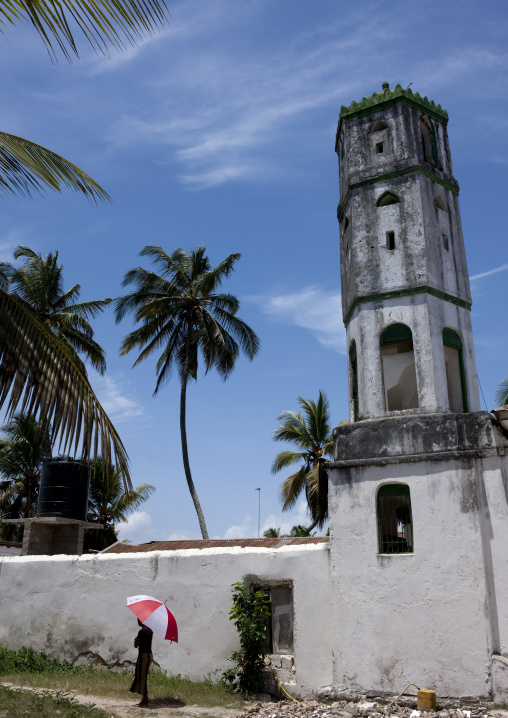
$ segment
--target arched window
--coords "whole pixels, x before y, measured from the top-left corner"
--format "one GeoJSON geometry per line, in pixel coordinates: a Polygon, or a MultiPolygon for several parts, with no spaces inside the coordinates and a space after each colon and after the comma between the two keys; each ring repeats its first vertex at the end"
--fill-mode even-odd
{"type": "Polygon", "coordinates": [[[351,343],[349,352],[351,384],[351,395],[353,410],[353,420],[354,422],[358,421],[358,383],[357,360],[356,342],[353,340],[351,343]]]}
{"type": "Polygon", "coordinates": [[[369,132],[372,133],[381,131],[385,129],[388,129],[388,125],[385,121],[378,119],[372,125],[369,132]]]}
{"type": "Polygon", "coordinates": [[[404,484],[388,484],[380,487],[377,496],[377,510],[379,545],[379,553],[390,554],[413,553],[414,549],[410,492],[409,487],[404,484]]]}
{"type": "Polygon", "coordinates": [[[344,221],[344,231],[346,231],[348,229],[349,225],[349,219],[347,216],[344,221]]]}
{"type": "Polygon", "coordinates": [[[442,210],[448,213],[448,209],[446,201],[443,196],[444,195],[437,195],[434,200],[434,203],[437,208],[442,210]]]}
{"type": "Polygon", "coordinates": [[[400,203],[400,200],[398,196],[392,192],[386,191],[379,197],[376,203],[376,207],[382,207],[398,203],[400,203]]]}
{"type": "Polygon", "coordinates": [[[420,122],[420,127],[422,140],[424,159],[426,162],[440,169],[440,165],[437,146],[435,129],[431,120],[426,115],[422,115],[420,122]]]}
{"type": "Polygon", "coordinates": [[[382,332],[380,340],[386,411],[393,411],[418,408],[418,395],[412,334],[410,328],[403,324],[392,324],[382,332]]]}
{"type": "Polygon", "coordinates": [[[463,358],[463,347],[460,335],[454,330],[450,328],[443,328],[443,339],[447,385],[449,406],[451,412],[458,413],[468,412],[468,403],[465,372],[463,358]]]}

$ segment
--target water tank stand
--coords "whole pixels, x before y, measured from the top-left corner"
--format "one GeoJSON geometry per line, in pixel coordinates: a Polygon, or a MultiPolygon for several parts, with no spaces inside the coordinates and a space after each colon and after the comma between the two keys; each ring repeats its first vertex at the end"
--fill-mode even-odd
{"type": "Polygon", "coordinates": [[[24,527],[21,556],[34,555],[55,555],[59,554],[78,555],[83,554],[84,530],[88,529],[97,530],[103,530],[103,526],[98,524],[80,520],[57,517],[42,517],[27,519],[6,519],[3,523],[23,525],[24,527]]]}

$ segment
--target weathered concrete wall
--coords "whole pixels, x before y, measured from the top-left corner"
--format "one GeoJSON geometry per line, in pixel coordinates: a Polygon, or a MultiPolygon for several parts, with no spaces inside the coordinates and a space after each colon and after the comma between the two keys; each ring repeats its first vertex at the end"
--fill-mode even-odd
{"type": "Polygon", "coordinates": [[[506,558],[508,534],[507,443],[490,422],[485,412],[467,415],[411,416],[364,422],[336,429],[336,462],[331,473],[330,506],[333,621],[335,629],[334,687],[396,692],[410,681],[446,697],[465,694],[492,695],[491,654],[508,652],[508,568],[506,558]],[[377,514],[377,492],[382,485],[402,482],[410,488],[414,553],[384,555],[379,545],[377,514]]]}
{"type": "Polygon", "coordinates": [[[232,605],[231,584],[244,579],[261,584],[284,580],[293,581],[295,665],[295,694],[308,695],[332,681],[332,644],[328,545],[319,544],[302,547],[284,547],[273,550],[262,548],[243,549],[235,548],[171,551],[155,553],[71,557],[67,556],[0,558],[0,642],[16,649],[26,645],[72,661],[84,654],[95,653],[110,666],[135,661],[137,653],[133,646],[133,640],[138,630],[134,616],[126,607],[126,597],[140,593],[166,600],[176,616],[179,627],[179,643],[171,645],[155,637],[153,646],[155,659],[164,670],[198,679],[210,674],[216,678],[230,665],[227,659],[239,646],[238,634],[228,615],[232,605]]]}

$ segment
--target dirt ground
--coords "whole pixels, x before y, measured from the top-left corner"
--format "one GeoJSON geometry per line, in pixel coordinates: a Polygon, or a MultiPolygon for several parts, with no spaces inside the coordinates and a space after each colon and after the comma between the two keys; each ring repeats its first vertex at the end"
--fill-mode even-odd
{"type": "MultiPolygon", "coordinates": [[[[236,718],[245,711],[248,704],[238,709],[230,709],[222,707],[205,707],[194,705],[187,705],[180,703],[170,703],[166,701],[154,699],[147,708],[138,706],[133,697],[132,701],[81,695],[73,691],[69,691],[69,696],[82,705],[95,707],[111,713],[110,715],[120,718],[154,718],[158,715],[162,718],[193,718],[197,717],[206,718],[236,718]]],[[[37,693],[58,693],[56,690],[23,687],[7,682],[0,682],[0,685],[17,690],[25,690],[37,693]]]]}

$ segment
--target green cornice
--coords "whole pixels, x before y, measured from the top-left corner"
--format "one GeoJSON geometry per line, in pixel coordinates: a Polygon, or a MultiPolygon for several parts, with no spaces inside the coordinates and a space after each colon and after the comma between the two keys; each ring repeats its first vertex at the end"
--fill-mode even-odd
{"type": "Polygon", "coordinates": [[[421,97],[419,93],[414,93],[408,88],[404,90],[400,84],[397,84],[394,90],[390,90],[387,82],[384,82],[382,91],[374,94],[367,98],[364,97],[360,102],[353,101],[349,107],[341,106],[340,119],[350,119],[371,113],[376,109],[384,109],[389,106],[399,102],[404,102],[418,109],[422,109],[430,116],[445,123],[448,123],[448,114],[446,110],[426,97],[421,97]]]}
{"type": "Polygon", "coordinates": [[[340,222],[352,192],[357,189],[404,176],[415,173],[419,173],[423,175],[457,195],[459,195],[459,188],[458,184],[453,184],[437,176],[425,167],[419,164],[413,166],[379,175],[350,185],[345,196],[343,201],[339,205],[337,212],[337,217],[340,222]]]}
{"type": "Polygon", "coordinates": [[[437,298],[451,303],[464,309],[471,310],[472,303],[429,286],[418,286],[410,288],[390,291],[374,294],[356,297],[349,309],[344,320],[344,325],[347,327],[356,308],[361,304],[398,298],[423,294],[428,294],[437,298]]]}

